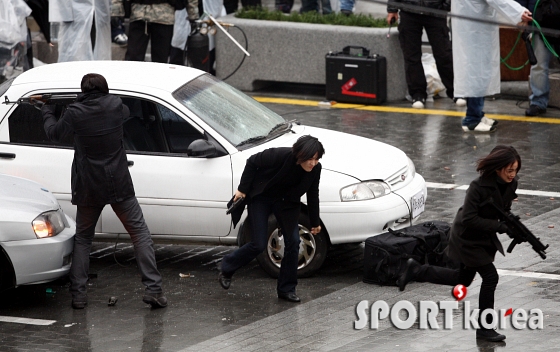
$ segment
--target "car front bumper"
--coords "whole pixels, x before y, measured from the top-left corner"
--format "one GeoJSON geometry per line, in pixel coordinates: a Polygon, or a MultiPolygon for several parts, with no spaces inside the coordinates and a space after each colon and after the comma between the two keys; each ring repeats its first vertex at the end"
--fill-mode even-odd
{"type": "Polygon", "coordinates": [[[17,286],[27,284],[36,284],[51,281],[59,278],[69,273],[71,262],[71,255],[73,250],[74,236],[76,230],[74,220],[67,216],[70,227],[65,229],[56,236],[42,239],[37,239],[17,241],[11,241],[0,243],[8,255],[14,268],[17,286]]]}
{"type": "MultiPolygon", "coordinates": [[[[329,202],[321,203],[321,218],[329,235],[332,244],[361,242],[370,237],[387,231],[387,228],[397,229],[410,226],[411,202],[412,197],[422,190],[426,200],[427,190],[425,181],[421,175],[416,174],[415,178],[407,186],[381,198],[363,201],[343,202],[329,202]]],[[[413,223],[419,218],[417,217],[411,222],[413,223]]]]}

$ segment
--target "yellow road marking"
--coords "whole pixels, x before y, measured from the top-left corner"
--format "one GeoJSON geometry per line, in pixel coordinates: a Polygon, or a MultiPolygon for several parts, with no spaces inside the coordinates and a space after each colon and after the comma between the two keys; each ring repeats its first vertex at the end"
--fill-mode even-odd
{"type": "MultiPolygon", "coordinates": [[[[381,106],[366,105],[354,104],[339,103],[332,105],[332,108],[343,109],[352,109],[368,111],[418,114],[452,116],[464,117],[466,112],[462,111],[437,110],[433,109],[419,109],[399,107],[381,106]]],[[[498,120],[504,120],[522,122],[528,122],[554,124],[560,124],[560,118],[532,117],[496,114],[485,114],[486,117],[498,120]]],[[[319,101],[281,98],[263,97],[254,96],[253,98],[259,102],[264,103],[269,103],[293,105],[319,107],[319,101]]]]}

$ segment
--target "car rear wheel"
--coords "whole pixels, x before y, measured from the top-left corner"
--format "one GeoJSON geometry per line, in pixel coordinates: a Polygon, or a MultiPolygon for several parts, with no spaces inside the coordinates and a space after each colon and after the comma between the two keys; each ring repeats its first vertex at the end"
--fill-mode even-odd
{"type": "MultiPolygon", "coordinates": [[[[298,277],[307,277],[312,275],[324,264],[328,249],[328,241],[325,231],[313,236],[310,231],[311,227],[307,214],[300,213],[298,225],[299,229],[300,243],[298,259],[298,277]]],[[[257,258],[259,265],[272,277],[277,278],[279,273],[281,263],[284,253],[284,240],[275,217],[272,214],[269,218],[268,233],[268,239],[266,249],[257,258]]],[[[251,227],[248,223],[243,228],[244,238],[247,242],[251,237],[251,227]]]]}

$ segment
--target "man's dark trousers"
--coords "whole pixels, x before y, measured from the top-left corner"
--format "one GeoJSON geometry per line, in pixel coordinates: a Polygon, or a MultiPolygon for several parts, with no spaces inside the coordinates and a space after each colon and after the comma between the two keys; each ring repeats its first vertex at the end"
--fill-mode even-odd
{"type": "Polygon", "coordinates": [[[300,209],[299,203],[294,205],[280,200],[260,196],[256,196],[248,205],[248,216],[252,226],[252,235],[251,242],[247,243],[233,253],[227,255],[222,259],[221,268],[222,272],[226,275],[232,275],[238,269],[250,262],[266,249],[268,241],[268,236],[269,224],[268,219],[270,214],[274,214],[280,225],[284,239],[284,257],[282,258],[280,272],[278,277],[277,292],[281,294],[288,293],[295,293],[297,284],[297,271],[300,239],[299,234],[298,221],[300,209]]]}
{"type": "MultiPolygon", "coordinates": [[[[143,217],[142,211],[135,196],[110,205],[129,234],[133,243],[137,265],[147,294],[162,293],[162,278],[157,268],[151,235],[143,217]]],[[[86,285],[88,278],[90,260],[89,256],[97,222],[104,206],[77,206],[77,221],[74,248],[70,273],[71,284],[70,289],[73,299],[79,301],[87,297],[87,290],[86,285]]]]}
{"type": "Polygon", "coordinates": [[[452,48],[446,19],[442,18],[408,12],[404,11],[400,11],[400,21],[398,26],[399,34],[399,41],[403,54],[405,65],[405,75],[409,93],[412,98],[416,98],[427,99],[427,86],[425,74],[422,63],[422,39],[423,29],[425,29],[436,63],[437,69],[443,84],[446,87],[448,96],[453,98],[453,63],[452,48]]]}

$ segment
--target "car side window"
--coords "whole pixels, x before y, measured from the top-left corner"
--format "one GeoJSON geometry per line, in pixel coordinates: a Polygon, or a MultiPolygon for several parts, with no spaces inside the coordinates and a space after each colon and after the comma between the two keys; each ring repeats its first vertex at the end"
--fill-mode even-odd
{"type": "Polygon", "coordinates": [[[158,109],[161,116],[163,129],[168,143],[169,149],[171,153],[186,153],[188,147],[194,140],[201,139],[205,139],[205,137],[187,121],[183,118],[164,106],[158,104],[158,109]]]}
{"type": "Polygon", "coordinates": [[[160,104],[146,100],[130,97],[121,97],[123,103],[129,107],[130,113],[129,118],[125,120],[123,127],[124,137],[124,144],[127,151],[145,152],[152,153],[169,153],[186,154],[188,146],[196,139],[206,139],[203,135],[186,120],[168,108],[160,104]]]}
{"type": "Polygon", "coordinates": [[[123,127],[124,141],[125,149],[129,151],[148,152],[158,153],[167,152],[168,150],[161,127],[161,120],[155,103],[141,99],[126,97],[121,97],[124,104],[127,105],[130,111],[130,116],[124,122],[123,127]]]}
{"type": "MultiPolygon", "coordinates": [[[[65,140],[58,142],[53,142],[49,140],[44,130],[43,121],[41,111],[28,104],[19,104],[8,119],[10,139],[10,143],[16,143],[20,144],[62,146],[69,147],[73,147],[73,135],[66,136],[65,140]]],[[[55,113],[56,119],[60,118],[62,112],[64,107],[61,105],[57,105],[55,113]]]]}

